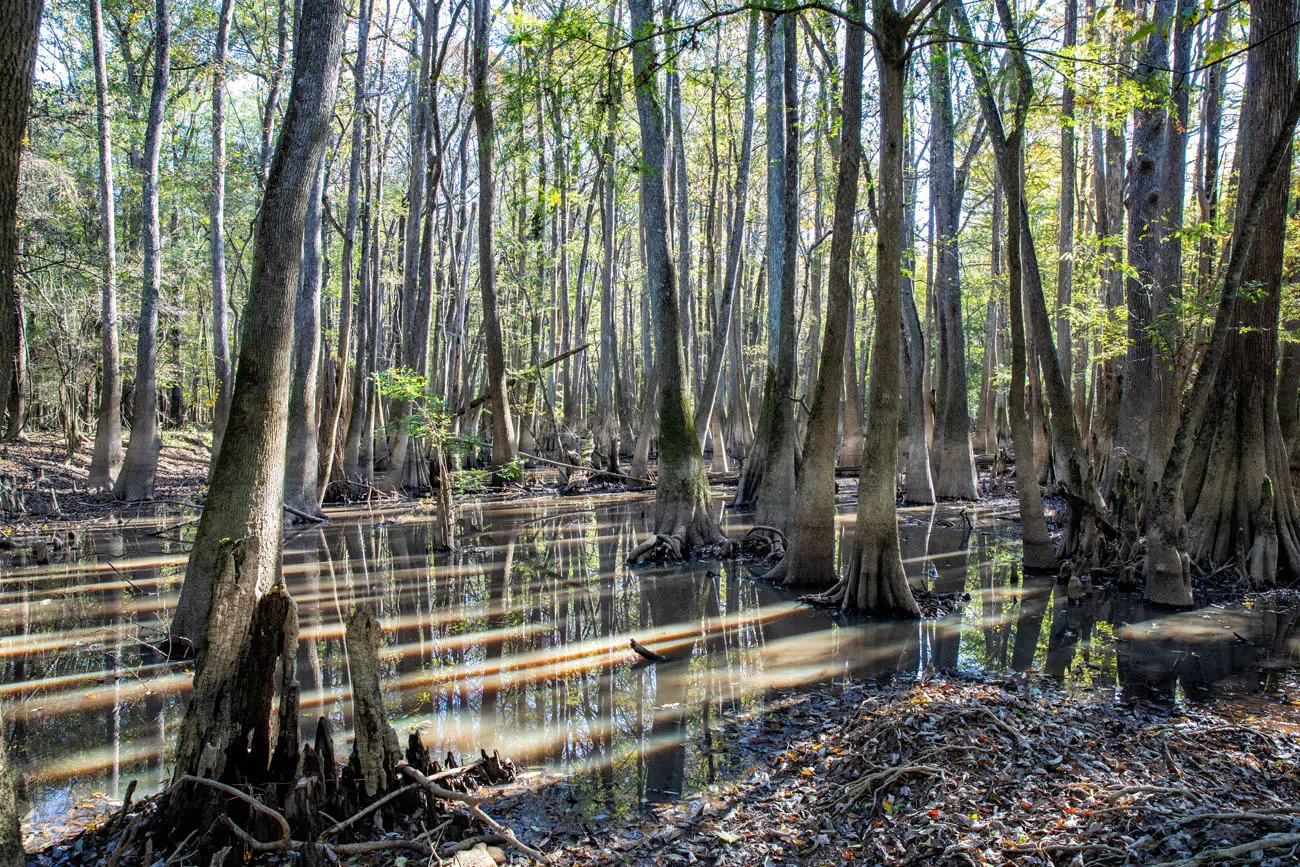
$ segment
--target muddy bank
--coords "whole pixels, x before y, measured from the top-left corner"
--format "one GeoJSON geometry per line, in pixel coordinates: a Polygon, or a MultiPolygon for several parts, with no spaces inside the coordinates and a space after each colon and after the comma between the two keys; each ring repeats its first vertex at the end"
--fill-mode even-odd
{"type": "MultiPolygon", "coordinates": [[[[561,864],[689,864],[1168,864],[1217,863],[1295,864],[1300,848],[1300,687],[1293,679],[1267,697],[1202,706],[1115,703],[1102,695],[1070,696],[1041,679],[990,680],[936,679],[873,689],[859,685],[791,694],[777,702],[749,737],[781,742],[741,783],[714,785],[694,798],[627,817],[574,819],[573,793],[555,782],[518,795],[504,814],[520,825],[541,829],[548,849],[561,864]]],[[[736,737],[741,722],[727,722],[736,737]]]]}

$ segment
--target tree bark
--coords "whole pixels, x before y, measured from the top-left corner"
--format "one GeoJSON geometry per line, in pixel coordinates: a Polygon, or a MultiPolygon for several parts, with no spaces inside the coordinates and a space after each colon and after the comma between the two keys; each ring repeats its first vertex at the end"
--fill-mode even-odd
{"type": "Polygon", "coordinates": [[[862,83],[865,31],[859,22],[863,13],[861,0],[850,0],[847,30],[841,94],[841,126],[828,281],[828,304],[817,377],[812,396],[800,475],[792,510],[793,526],[786,554],[770,576],[772,580],[783,579],[786,585],[833,585],[835,573],[835,461],[849,308],[852,304],[851,264],[861,148],[862,83]]]}
{"type": "Polygon", "coordinates": [[[633,550],[630,561],[658,552],[679,559],[700,548],[722,549],[730,546],[709,510],[707,481],[703,473],[702,455],[693,425],[685,378],[678,296],[667,241],[668,224],[664,180],[665,149],[664,118],[655,71],[658,67],[651,0],[629,0],[633,50],[633,69],[642,148],[641,171],[641,202],[645,241],[646,275],[654,317],[654,335],[657,346],[658,430],[660,453],[654,524],[657,533],[673,540],[668,544],[653,536],[633,550]]]}
{"type": "MultiPolygon", "coordinates": [[[[299,43],[290,95],[262,201],[262,229],[255,238],[248,302],[245,309],[238,369],[227,436],[216,463],[171,630],[173,636],[199,646],[195,693],[189,714],[198,713],[209,697],[237,687],[231,681],[255,598],[266,591],[279,576],[285,455],[294,318],[307,211],[333,110],[343,27],[342,0],[304,0],[299,43]]],[[[177,773],[192,773],[205,747],[213,720],[195,720],[193,741],[183,738],[178,748],[177,773]]]]}
{"type": "MultiPolygon", "coordinates": [[[[867,438],[860,481],[855,534],[847,576],[817,600],[869,614],[906,619],[920,618],[920,612],[903,571],[896,514],[896,471],[899,416],[902,240],[904,185],[903,163],[905,84],[908,33],[912,18],[898,13],[891,0],[873,0],[873,36],[880,86],[880,121],[881,151],[878,184],[879,215],[876,242],[875,328],[869,383],[867,438]]],[[[918,4],[911,14],[918,13],[924,4],[918,4]]]]}
{"type": "MultiPolygon", "coordinates": [[[[1162,98],[1168,84],[1168,34],[1172,21],[1175,0],[1156,0],[1152,8],[1152,26],[1137,68],[1135,82],[1144,96],[1134,112],[1132,143],[1127,173],[1128,247],[1127,307],[1128,347],[1116,440],[1117,459],[1110,463],[1107,487],[1111,487],[1124,462],[1136,478],[1145,479],[1144,467],[1157,467],[1159,449],[1151,450],[1162,415],[1158,357],[1165,353],[1155,335],[1157,309],[1162,306],[1160,296],[1168,290],[1157,282],[1157,259],[1160,253],[1163,214],[1162,164],[1167,111],[1162,98]]],[[[1142,483],[1144,497],[1148,492],[1148,480],[1142,483]]]]}
{"type": "Polygon", "coordinates": [[[232,384],[231,355],[228,333],[228,305],[224,219],[226,152],[225,92],[228,40],[234,9],[234,0],[222,0],[218,21],[214,60],[212,100],[212,189],[210,200],[209,242],[213,287],[213,348],[216,394],[213,417],[213,455],[217,455],[228,422],[232,384]]]}
{"type": "MultiPolygon", "coordinates": [[[[619,376],[619,351],[616,331],[615,288],[617,149],[617,116],[621,99],[621,73],[613,55],[609,59],[606,79],[607,101],[605,133],[601,158],[601,178],[603,197],[601,212],[602,242],[600,347],[597,382],[597,408],[594,429],[595,450],[603,468],[619,473],[619,428],[616,390],[619,376]]],[[[607,29],[607,41],[614,43],[618,3],[611,4],[607,29]]]]}
{"type": "Polygon", "coordinates": [[[158,309],[162,270],[159,216],[159,161],[170,68],[170,49],[169,0],[155,0],[154,70],[145,141],[143,195],[143,278],[138,329],[131,434],[122,469],[115,484],[114,493],[116,498],[131,501],[152,499],[161,440],[158,434],[157,409],[157,343],[158,309]]]}
{"type": "Polygon", "coordinates": [[[318,419],[317,386],[321,338],[320,301],[325,253],[323,246],[323,200],[325,180],[325,162],[322,156],[316,168],[305,221],[301,271],[294,312],[294,336],[286,443],[286,464],[284,482],[284,501],[287,506],[308,515],[321,515],[317,494],[320,463],[317,448],[318,419]]]}
{"type": "Polygon", "coordinates": [[[108,85],[102,5],[100,0],[91,0],[92,36],[96,87],[103,256],[103,278],[101,304],[101,378],[100,401],[94,448],[87,481],[89,487],[101,490],[110,490],[121,466],[123,455],[121,436],[121,364],[118,334],[118,313],[116,283],[116,242],[115,189],[112,153],[112,137],[108,101],[108,85]]]}
{"type": "MultiPolygon", "coordinates": [[[[934,442],[932,446],[933,493],[936,497],[972,500],[979,498],[970,432],[970,418],[961,299],[960,266],[958,243],[960,204],[956,176],[949,50],[943,42],[931,46],[930,81],[931,122],[930,154],[931,170],[930,185],[935,225],[935,267],[934,295],[938,346],[934,442]]],[[[942,34],[949,30],[949,14],[945,7],[936,17],[936,26],[942,34]]]]}
{"type": "Polygon", "coordinates": [[[488,85],[488,47],[490,12],[489,0],[473,0],[474,19],[472,55],[472,98],[478,142],[479,199],[479,280],[483,303],[483,316],[487,362],[487,388],[490,400],[492,439],[492,463],[499,474],[516,461],[515,427],[512,421],[506,384],[504,348],[498,306],[494,241],[494,121],[488,85]]]}

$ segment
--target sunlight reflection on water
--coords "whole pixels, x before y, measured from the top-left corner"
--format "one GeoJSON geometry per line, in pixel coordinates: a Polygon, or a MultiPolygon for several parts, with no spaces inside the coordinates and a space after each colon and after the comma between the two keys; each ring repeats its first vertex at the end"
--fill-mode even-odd
{"type": "MultiPolygon", "coordinates": [[[[384,625],[385,702],[400,736],[417,727],[434,755],[499,748],[516,761],[593,774],[600,791],[587,808],[607,811],[700,789],[742,758],[718,722],[724,713],[759,709],[772,690],[841,679],[920,674],[928,670],[1041,672],[1071,687],[1112,689],[1136,696],[1204,697],[1222,691],[1258,692],[1297,657],[1297,612],[1212,609],[1156,618],[1135,599],[1099,593],[1088,605],[1071,606],[1051,579],[1018,577],[1015,527],[993,511],[978,511],[972,532],[953,510],[909,509],[899,512],[905,568],[918,587],[972,595],[964,610],[937,620],[901,624],[841,621],[797,604],[792,595],[753,580],[746,564],[697,562],[671,568],[628,569],[622,560],[646,528],[647,499],[621,495],[464,505],[459,516],[459,551],[431,553],[428,521],[392,513],[335,514],[333,524],[292,533],[285,545],[285,580],[300,609],[299,669],[305,738],[314,732],[316,714],[329,715],[342,739],[348,732],[350,705],[342,619],[360,601],[375,604],[384,625]],[[657,667],[634,667],[629,636],[674,659],[657,667]]],[[[7,736],[28,802],[38,815],[55,816],[94,791],[117,797],[130,778],[153,790],[164,777],[190,678],[188,666],[168,664],[151,648],[177,599],[191,528],[158,534],[164,523],[92,531],[76,555],[50,566],[14,566],[0,589],[0,657],[7,736]]],[[[733,536],[748,526],[740,515],[724,515],[733,536]]]]}

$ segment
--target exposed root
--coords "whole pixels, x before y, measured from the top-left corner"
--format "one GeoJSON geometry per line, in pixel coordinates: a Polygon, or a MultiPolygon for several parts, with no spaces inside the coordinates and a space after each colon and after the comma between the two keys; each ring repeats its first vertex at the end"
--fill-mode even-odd
{"type": "Polygon", "coordinates": [[[789,547],[788,539],[784,532],[777,528],[765,525],[756,525],[751,527],[738,543],[740,553],[755,559],[769,562],[783,558],[789,547]]]}

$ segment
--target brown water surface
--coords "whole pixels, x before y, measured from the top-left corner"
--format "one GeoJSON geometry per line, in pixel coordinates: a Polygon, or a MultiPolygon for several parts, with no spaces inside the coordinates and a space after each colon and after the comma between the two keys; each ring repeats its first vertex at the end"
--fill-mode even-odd
{"type": "MultiPolygon", "coordinates": [[[[401,737],[415,727],[435,754],[497,748],[522,765],[542,765],[571,774],[586,809],[612,811],[700,790],[746,762],[740,738],[725,716],[760,709],[775,690],[842,679],[924,675],[927,671],[1016,672],[1058,679],[1069,688],[1111,690],[1119,698],[1202,700],[1225,694],[1259,695],[1277,701],[1279,680],[1300,654],[1300,612],[1253,607],[1215,608],[1173,615],[1150,612],[1133,597],[1099,593],[1084,605],[1070,605],[1051,579],[1019,577],[1015,525],[995,510],[976,511],[974,531],[952,509],[906,509],[899,513],[904,559],[915,586],[972,596],[964,610],[939,620],[900,624],[835,619],[796,603],[792,595],[755,580],[746,564],[699,562],[668,568],[628,568],[623,559],[645,528],[650,501],[638,495],[470,504],[460,510],[458,551],[430,552],[431,526],[418,516],[389,513],[336,513],[330,525],[292,533],[286,542],[284,578],[300,609],[303,737],[311,736],[317,714],[329,715],[341,740],[349,731],[349,682],[342,621],[356,603],[373,603],[385,627],[386,703],[401,737]],[[634,636],[675,661],[650,667],[633,666],[627,640],[634,636]]],[[[190,678],[190,668],[165,661],[153,648],[176,602],[193,527],[176,527],[183,514],[90,531],[79,548],[51,566],[9,563],[0,590],[0,692],[10,748],[33,820],[54,819],[88,796],[118,797],[131,778],[150,791],[164,781],[190,678]]],[[[724,522],[733,536],[743,533],[748,518],[726,512],[724,522]]],[[[841,533],[852,530],[852,514],[840,516],[841,533]]]]}

